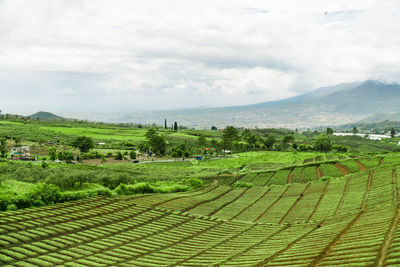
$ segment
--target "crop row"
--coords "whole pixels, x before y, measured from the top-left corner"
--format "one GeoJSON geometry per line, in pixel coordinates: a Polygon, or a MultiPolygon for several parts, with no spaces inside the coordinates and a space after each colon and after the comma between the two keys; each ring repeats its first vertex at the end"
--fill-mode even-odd
{"type": "Polygon", "coordinates": [[[324,176],[331,177],[339,177],[346,174],[359,172],[378,167],[380,158],[366,158],[361,160],[357,159],[349,159],[345,161],[341,161],[336,163],[323,163],[315,165],[293,167],[292,169],[288,168],[275,171],[252,173],[247,174],[239,181],[252,183],[254,185],[270,186],[271,185],[283,185],[289,183],[307,183],[319,179],[324,176]]]}
{"type": "Polygon", "coordinates": [[[398,205],[398,178],[396,169],[389,167],[354,174],[324,182],[318,181],[300,184],[291,184],[266,188],[261,186],[235,188],[223,185],[213,185],[194,192],[165,195],[150,195],[112,199],[98,198],[15,212],[1,212],[0,263],[18,266],[31,265],[67,265],[158,266],[167,264],[188,265],[271,265],[275,266],[330,265],[374,265],[397,262],[400,250],[400,235],[398,231],[400,216],[398,205]]]}

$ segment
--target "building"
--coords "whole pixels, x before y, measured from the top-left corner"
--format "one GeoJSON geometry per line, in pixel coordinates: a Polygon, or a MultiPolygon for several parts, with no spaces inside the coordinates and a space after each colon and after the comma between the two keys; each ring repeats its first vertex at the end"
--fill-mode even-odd
{"type": "Polygon", "coordinates": [[[11,155],[11,159],[14,160],[31,160],[30,151],[30,147],[28,146],[23,146],[19,147],[12,148],[10,153],[11,155]]]}

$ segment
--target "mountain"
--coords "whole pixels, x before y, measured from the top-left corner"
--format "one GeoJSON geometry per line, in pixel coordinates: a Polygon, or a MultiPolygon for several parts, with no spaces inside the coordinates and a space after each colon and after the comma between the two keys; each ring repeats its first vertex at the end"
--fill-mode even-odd
{"type": "Polygon", "coordinates": [[[29,116],[32,119],[38,119],[44,121],[55,121],[64,120],[64,118],[62,117],[49,112],[40,111],[38,112],[33,114],[29,116]]]}
{"type": "MultiPolygon", "coordinates": [[[[230,125],[246,127],[273,127],[296,128],[304,128],[328,125],[341,125],[379,116],[389,116],[400,112],[400,85],[396,83],[384,83],[379,81],[369,80],[364,82],[347,83],[321,88],[305,94],[277,101],[266,102],[250,105],[215,108],[193,109],[134,113],[117,119],[117,121],[142,123],[153,123],[162,124],[165,118],[169,121],[176,121],[180,124],[198,128],[208,128],[212,126],[223,127],[230,125]]],[[[391,120],[400,119],[398,116],[391,116],[391,120]]]]}

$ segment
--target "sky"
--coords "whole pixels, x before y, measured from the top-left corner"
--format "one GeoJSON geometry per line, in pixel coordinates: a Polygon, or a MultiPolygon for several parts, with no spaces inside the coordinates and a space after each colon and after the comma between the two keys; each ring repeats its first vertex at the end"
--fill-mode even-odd
{"type": "Polygon", "coordinates": [[[372,79],[400,83],[400,0],[334,0],[273,0],[267,1],[203,0],[199,1],[177,0],[162,1],[102,0],[0,0],[0,109],[4,112],[27,115],[42,110],[78,117],[83,114],[153,110],[240,105],[277,100],[301,94],[317,88],[342,83],[372,79]]]}

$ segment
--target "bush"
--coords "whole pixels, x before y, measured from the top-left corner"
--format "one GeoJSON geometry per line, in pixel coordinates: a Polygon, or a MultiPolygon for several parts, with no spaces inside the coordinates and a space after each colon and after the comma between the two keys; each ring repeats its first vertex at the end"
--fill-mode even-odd
{"type": "MultiPolygon", "coordinates": [[[[159,182],[155,184],[151,184],[147,182],[142,182],[131,185],[121,184],[113,191],[118,195],[132,195],[136,194],[157,193],[167,193],[182,192],[187,191],[191,189],[189,186],[175,183],[167,182],[159,182]]],[[[197,186],[200,182],[193,180],[190,183],[197,186]]]]}
{"type": "Polygon", "coordinates": [[[115,156],[115,160],[123,160],[124,157],[123,156],[121,152],[117,152],[117,154],[115,156]]]}
{"type": "Polygon", "coordinates": [[[52,184],[50,184],[38,183],[31,192],[27,194],[27,197],[36,202],[46,204],[53,204],[59,201],[61,194],[60,189],[59,187],[52,184]]]}
{"type": "Polygon", "coordinates": [[[254,185],[252,183],[244,182],[240,181],[236,181],[234,184],[234,188],[245,187],[250,188],[254,185]]]}
{"type": "MultiPolygon", "coordinates": [[[[97,151],[90,153],[86,153],[82,154],[80,158],[83,160],[90,159],[98,159],[102,158],[103,154],[99,153],[97,151]]],[[[72,159],[73,161],[73,158],[72,159]]]]}
{"type": "Polygon", "coordinates": [[[64,202],[69,201],[81,199],[91,197],[102,195],[103,196],[111,197],[113,194],[111,190],[107,188],[96,188],[94,189],[82,190],[76,191],[72,191],[62,192],[60,200],[60,202],[64,202]]]}
{"type": "MultiPolygon", "coordinates": [[[[13,188],[4,188],[4,193],[0,197],[0,210],[11,210],[17,208],[28,208],[34,206],[41,206],[55,203],[60,201],[61,195],[59,188],[57,186],[40,183],[35,185],[31,186],[27,192],[21,194],[17,194],[13,188]]],[[[15,188],[25,183],[16,182],[19,184],[14,184],[15,188]]]]}
{"type": "Polygon", "coordinates": [[[141,182],[143,183],[139,183],[132,185],[120,184],[115,190],[115,192],[119,195],[131,195],[136,194],[153,193],[155,192],[152,186],[147,182],[141,182]]]}
{"type": "Polygon", "coordinates": [[[319,181],[324,181],[322,182],[331,181],[333,178],[334,180],[334,177],[328,176],[324,176],[320,178],[319,181]]]}
{"type": "Polygon", "coordinates": [[[196,178],[190,178],[188,179],[183,179],[182,182],[183,183],[185,184],[192,189],[196,189],[204,186],[204,184],[203,180],[196,178]]]}
{"type": "Polygon", "coordinates": [[[42,168],[44,169],[48,168],[48,165],[44,160],[41,165],[42,168]]]}
{"type": "Polygon", "coordinates": [[[17,205],[13,204],[9,204],[8,206],[7,204],[6,210],[9,211],[14,211],[18,209],[17,205]]]}

